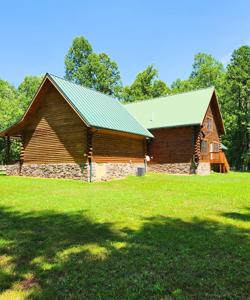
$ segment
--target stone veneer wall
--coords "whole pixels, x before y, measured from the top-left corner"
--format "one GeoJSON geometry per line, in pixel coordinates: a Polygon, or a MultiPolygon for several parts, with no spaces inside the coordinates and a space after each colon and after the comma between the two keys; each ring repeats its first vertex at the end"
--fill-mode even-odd
{"type": "Polygon", "coordinates": [[[144,163],[139,164],[129,163],[102,163],[104,164],[93,163],[92,165],[93,181],[109,180],[114,179],[123,178],[129,175],[136,175],[138,166],[139,167],[145,167],[144,163]]]}
{"type": "MultiPolygon", "coordinates": [[[[23,164],[21,167],[20,164],[7,165],[6,170],[6,174],[10,176],[26,176],[46,178],[62,178],[77,179],[86,181],[90,181],[90,171],[88,163],[84,164],[68,163],[63,164],[23,164]]],[[[139,167],[144,167],[144,164],[116,163],[104,163],[102,164],[92,163],[92,181],[111,180],[111,179],[122,178],[129,175],[136,175],[137,169],[139,167]]]]}
{"type": "Polygon", "coordinates": [[[196,170],[196,174],[201,175],[209,175],[211,173],[211,169],[210,164],[209,162],[199,162],[198,166],[196,170]]]}
{"type": "Polygon", "coordinates": [[[191,166],[191,163],[164,163],[160,164],[149,164],[148,167],[148,171],[151,172],[165,173],[174,174],[190,174],[194,173],[194,172],[191,166]]]}
{"type": "Polygon", "coordinates": [[[6,175],[11,176],[19,176],[20,174],[20,164],[14,164],[12,165],[6,165],[6,175]]]}
{"type": "Polygon", "coordinates": [[[88,164],[66,163],[68,164],[23,164],[20,168],[20,164],[10,165],[6,165],[6,175],[17,176],[26,176],[46,178],[63,178],[76,179],[88,181],[89,177],[88,164]]]}

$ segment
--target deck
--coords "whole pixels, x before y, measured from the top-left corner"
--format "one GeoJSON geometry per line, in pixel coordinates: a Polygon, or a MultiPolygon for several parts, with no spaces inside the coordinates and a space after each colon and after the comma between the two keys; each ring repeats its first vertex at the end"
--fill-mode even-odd
{"type": "Polygon", "coordinates": [[[201,155],[201,161],[208,162],[210,162],[211,166],[215,166],[219,168],[218,169],[220,173],[224,173],[229,172],[230,168],[230,167],[225,154],[223,151],[218,151],[220,152],[211,152],[207,154],[203,155],[201,155]]]}

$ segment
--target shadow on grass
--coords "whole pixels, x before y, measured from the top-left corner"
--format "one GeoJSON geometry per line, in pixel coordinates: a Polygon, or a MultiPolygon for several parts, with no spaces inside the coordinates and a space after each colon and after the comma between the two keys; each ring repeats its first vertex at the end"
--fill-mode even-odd
{"type": "Polygon", "coordinates": [[[247,238],[249,231],[218,223],[194,219],[189,222],[160,216],[143,220],[143,225],[139,230],[135,231],[125,227],[121,232],[112,231],[112,223],[96,223],[88,219],[83,212],[72,214],[60,214],[52,212],[22,214],[1,207],[0,216],[0,234],[2,242],[0,246],[0,257],[12,256],[13,273],[0,275],[0,290],[4,291],[18,281],[21,288],[30,288],[33,284],[39,287],[31,293],[31,299],[217,299],[246,299],[249,295],[249,274],[250,248],[247,238]],[[27,283],[27,274],[32,274],[31,284],[27,283]]]}
{"type": "Polygon", "coordinates": [[[225,217],[241,221],[249,222],[250,220],[250,208],[247,208],[245,209],[249,211],[249,213],[244,213],[246,214],[242,213],[232,212],[222,213],[221,215],[225,217]]]}

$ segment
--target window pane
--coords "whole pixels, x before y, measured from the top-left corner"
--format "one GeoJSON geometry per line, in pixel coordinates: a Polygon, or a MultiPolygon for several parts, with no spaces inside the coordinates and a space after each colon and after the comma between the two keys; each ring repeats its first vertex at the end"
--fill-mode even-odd
{"type": "Polygon", "coordinates": [[[212,129],[212,119],[211,118],[207,118],[207,128],[210,132],[212,129]]]}
{"type": "Polygon", "coordinates": [[[206,153],[207,153],[208,144],[207,141],[202,140],[201,143],[201,152],[206,153]]]}
{"type": "Polygon", "coordinates": [[[218,143],[214,143],[213,146],[214,153],[215,152],[219,152],[219,144],[218,143]]]}

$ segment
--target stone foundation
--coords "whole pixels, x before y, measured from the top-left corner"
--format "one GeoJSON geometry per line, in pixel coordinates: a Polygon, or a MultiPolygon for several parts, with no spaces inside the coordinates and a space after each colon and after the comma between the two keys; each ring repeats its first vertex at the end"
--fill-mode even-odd
{"type": "Polygon", "coordinates": [[[46,178],[63,178],[76,179],[88,181],[89,179],[88,164],[66,163],[68,164],[23,164],[20,168],[20,164],[10,165],[6,165],[6,175],[15,176],[26,176],[46,178]]]}
{"type": "MultiPolygon", "coordinates": [[[[90,167],[88,163],[84,164],[68,163],[63,164],[23,164],[21,167],[20,164],[10,165],[6,166],[6,175],[13,176],[25,176],[45,178],[60,178],[77,179],[86,181],[90,181],[90,167]]],[[[136,175],[137,169],[139,167],[144,167],[144,164],[116,163],[106,163],[100,164],[96,163],[92,163],[92,176],[91,181],[96,181],[109,180],[114,179],[123,178],[129,175],[136,175]]]]}
{"type": "MultiPolygon", "coordinates": [[[[6,165],[6,175],[15,176],[26,176],[46,178],[62,178],[75,179],[87,181],[90,181],[90,168],[88,163],[83,164],[69,163],[64,164],[23,164],[20,168],[20,164],[10,165],[6,165]]],[[[123,163],[106,163],[100,164],[96,163],[92,163],[92,181],[102,181],[123,178],[129,175],[136,175],[137,169],[139,167],[145,167],[143,163],[139,164],[123,163]]],[[[210,163],[200,162],[196,170],[194,171],[190,163],[155,164],[148,164],[148,170],[150,172],[176,174],[191,174],[206,175],[210,174],[210,163]]]]}
{"type": "Polygon", "coordinates": [[[211,169],[210,164],[209,162],[199,162],[198,166],[196,170],[196,174],[201,175],[209,175],[211,173],[211,169]]]}
{"type": "Polygon", "coordinates": [[[191,163],[164,163],[160,164],[149,164],[148,167],[148,171],[151,172],[163,173],[176,174],[190,174],[194,173],[193,169],[192,168],[191,163]]]}
{"type": "Polygon", "coordinates": [[[11,176],[19,176],[20,174],[20,164],[14,164],[12,165],[6,165],[6,175],[11,176]]]}
{"type": "Polygon", "coordinates": [[[138,166],[139,167],[145,167],[144,163],[140,164],[124,163],[105,163],[101,164],[93,163],[93,180],[96,181],[107,180],[123,178],[130,175],[136,175],[138,166]]]}

